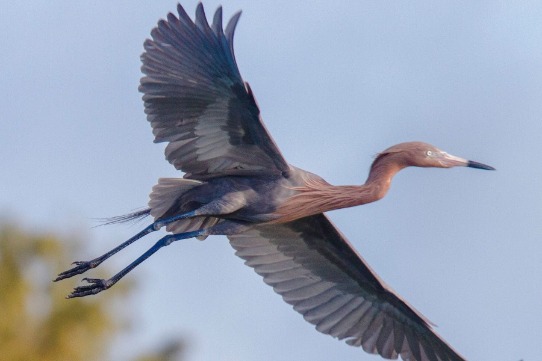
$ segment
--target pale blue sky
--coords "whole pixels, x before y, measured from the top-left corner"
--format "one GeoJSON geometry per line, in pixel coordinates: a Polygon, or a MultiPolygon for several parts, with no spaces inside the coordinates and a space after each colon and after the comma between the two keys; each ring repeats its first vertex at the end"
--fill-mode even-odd
{"type": "MultiPolygon", "coordinates": [[[[243,9],[235,40],[236,56],[243,78],[251,83],[268,128],[289,162],[339,184],[362,184],[374,154],[398,142],[416,140],[427,141],[451,153],[495,166],[498,171],[409,169],[398,175],[388,196],[378,203],[330,213],[331,217],[383,279],[439,327],[437,331],[470,360],[539,360],[542,329],[542,82],[542,2],[462,1],[435,2],[377,1],[308,2],[223,0],[225,18],[243,9]]],[[[138,88],[141,46],[158,20],[175,9],[175,1],[0,2],[1,52],[0,115],[0,213],[20,219],[25,226],[70,234],[78,231],[88,242],[87,258],[97,256],[135,233],[145,225],[96,227],[92,218],[122,214],[145,205],[151,188],[159,177],[182,176],[164,160],[163,145],[153,144],[151,129],[145,118],[138,88]]],[[[140,313],[133,321],[135,332],[119,340],[112,354],[117,360],[131,354],[134,344],[152,347],[151,340],[174,332],[191,341],[190,361],[241,360],[379,360],[316,331],[238,259],[224,237],[213,237],[204,242],[186,240],[160,251],[130,275],[139,282],[128,307],[140,313]]],[[[161,237],[153,234],[107,262],[108,269],[119,270],[161,237]]],[[[213,13],[219,1],[204,1],[208,15],[213,13]]],[[[189,14],[193,15],[196,1],[182,1],[189,14]]],[[[80,276],[68,281],[76,285],[80,276]]]]}

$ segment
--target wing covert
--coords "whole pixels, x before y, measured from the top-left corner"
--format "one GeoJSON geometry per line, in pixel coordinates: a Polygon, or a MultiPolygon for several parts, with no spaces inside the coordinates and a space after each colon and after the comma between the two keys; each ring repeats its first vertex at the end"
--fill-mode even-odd
{"type": "Polygon", "coordinates": [[[145,51],[142,56],[142,70],[144,74],[139,89],[144,94],[143,99],[148,120],[151,124],[156,142],[168,142],[165,151],[166,159],[178,169],[186,173],[185,178],[205,179],[226,175],[277,174],[288,171],[289,167],[265,128],[260,116],[260,112],[248,83],[243,82],[236,63],[233,48],[234,31],[241,13],[236,13],[229,22],[224,33],[222,26],[222,8],[218,8],[214,16],[212,25],[208,24],[201,2],[197,7],[195,21],[191,20],[182,7],[178,5],[178,17],[170,13],[165,20],[161,20],[151,33],[152,39],[147,39],[144,44],[145,51]]]}
{"type": "Polygon", "coordinates": [[[237,255],[245,260],[246,264],[254,269],[288,303],[319,331],[347,342],[351,345],[361,347],[367,352],[377,354],[388,359],[396,359],[399,355],[403,360],[416,361],[465,361],[462,357],[447,344],[432,330],[429,322],[384,284],[353,249],[345,238],[322,213],[285,224],[258,226],[241,234],[228,236],[237,255]]]}

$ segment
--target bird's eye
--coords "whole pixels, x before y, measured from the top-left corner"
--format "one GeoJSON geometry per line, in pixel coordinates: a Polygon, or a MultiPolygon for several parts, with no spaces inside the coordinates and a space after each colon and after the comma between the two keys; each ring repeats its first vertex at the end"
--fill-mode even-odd
{"type": "Polygon", "coordinates": [[[429,150],[427,152],[426,150],[426,155],[430,157],[433,156],[433,152],[429,150]]]}

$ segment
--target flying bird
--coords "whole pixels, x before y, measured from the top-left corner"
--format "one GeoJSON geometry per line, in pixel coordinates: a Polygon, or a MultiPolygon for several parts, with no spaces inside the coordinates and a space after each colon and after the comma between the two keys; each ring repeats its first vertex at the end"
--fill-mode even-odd
{"type": "Polygon", "coordinates": [[[90,261],[74,262],[75,267],[59,274],[55,281],[71,277],[96,267],[111,256],[145,235],[165,227],[169,233],[127,267],[109,279],[83,278],[88,284],[76,288],[67,298],[80,297],[96,294],[111,287],[134,268],[161,248],[181,239],[196,238],[202,240],[211,235],[226,235],[239,256],[317,330],[387,359],[401,358],[406,361],[458,361],[464,359],[434,332],[431,323],[383,282],[324,213],[332,210],[374,202],[385,196],[396,173],[409,166],[448,168],[459,166],[491,170],[490,166],[451,155],[427,143],[408,142],[395,145],[378,154],[371,165],[367,181],[362,185],[334,186],[317,175],[291,165],[285,160],[262,121],[259,108],[249,84],[243,81],[236,63],[233,46],[234,32],[241,13],[237,11],[223,31],[221,7],[217,8],[210,26],[200,2],[193,22],[180,4],[177,16],[171,13],[152,30],[150,39],[145,40],[142,61],[143,76],[139,89],[143,94],[145,112],[152,127],[156,142],[166,142],[165,157],[175,168],[185,173],[183,178],[161,178],[151,192],[147,209],[115,218],[110,222],[123,222],[151,216],[154,222],[133,237],[107,253],[90,261]]]}

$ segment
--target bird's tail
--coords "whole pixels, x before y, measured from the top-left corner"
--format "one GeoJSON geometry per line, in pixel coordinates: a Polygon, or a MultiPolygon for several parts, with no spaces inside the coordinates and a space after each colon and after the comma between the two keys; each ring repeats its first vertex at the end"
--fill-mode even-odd
{"type": "MultiPolygon", "coordinates": [[[[157,185],[154,186],[150,195],[149,207],[123,215],[99,219],[100,225],[107,225],[131,222],[137,222],[149,216],[157,220],[165,214],[175,203],[182,195],[195,187],[202,185],[203,183],[199,181],[179,178],[160,178],[157,185]]],[[[210,227],[216,224],[220,221],[218,218],[206,216],[183,219],[166,224],[166,230],[173,233],[182,233],[210,227]]],[[[207,236],[202,236],[197,239],[203,239],[207,236]]]]}
{"type": "Polygon", "coordinates": [[[118,224],[123,223],[132,222],[136,223],[150,215],[151,209],[147,208],[142,210],[141,210],[122,215],[110,217],[96,219],[100,224],[98,225],[105,225],[118,224]]]}
{"type": "MultiPolygon", "coordinates": [[[[150,206],[149,214],[156,220],[163,216],[171,208],[177,206],[177,202],[188,192],[193,189],[204,184],[202,181],[180,178],[160,178],[157,185],[154,186],[150,195],[149,208],[150,206]]],[[[188,232],[202,229],[210,227],[221,221],[217,218],[208,216],[199,216],[197,217],[183,219],[166,224],[166,230],[175,234],[188,232]]],[[[199,236],[198,239],[203,240],[208,236],[199,236]]],[[[188,211],[194,210],[189,207],[183,210],[188,211]]],[[[187,200],[188,204],[191,202],[187,200]]]]}

